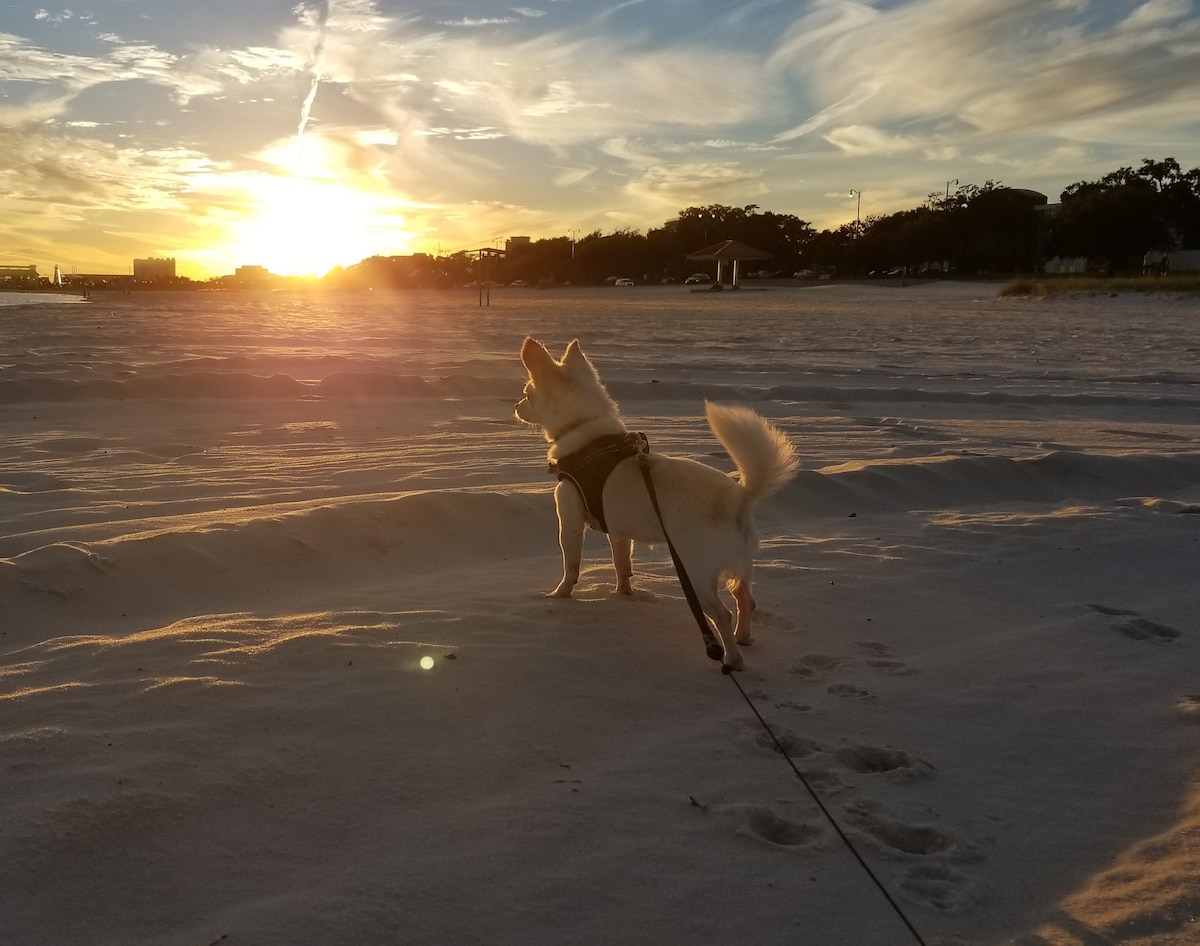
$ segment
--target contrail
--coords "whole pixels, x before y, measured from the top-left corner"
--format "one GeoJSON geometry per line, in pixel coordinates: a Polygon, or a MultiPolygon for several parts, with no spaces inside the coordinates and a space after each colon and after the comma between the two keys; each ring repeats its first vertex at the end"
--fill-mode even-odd
{"type": "Polygon", "coordinates": [[[302,141],[310,116],[311,109],[317,93],[321,77],[321,70],[326,34],[326,26],[329,14],[329,0],[322,0],[317,7],[317,38],[307,67],[312,76],[309,91],[302,105],[300,119],[297,132],[297,139],[302,141]]]}

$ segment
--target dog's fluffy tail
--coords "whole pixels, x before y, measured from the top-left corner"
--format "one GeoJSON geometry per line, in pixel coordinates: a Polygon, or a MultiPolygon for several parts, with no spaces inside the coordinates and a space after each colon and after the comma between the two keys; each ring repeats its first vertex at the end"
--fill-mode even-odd
{"type": "Polygon", "coordinates": [[[782,431],[750,409],[744,407],[707,403],[706,416],[713,433],[730,455],[738,470],[740,481],[746,492],[747,503],[752,504],[786,484],[796,474],[799,464],[793,445],[782,431]]]}

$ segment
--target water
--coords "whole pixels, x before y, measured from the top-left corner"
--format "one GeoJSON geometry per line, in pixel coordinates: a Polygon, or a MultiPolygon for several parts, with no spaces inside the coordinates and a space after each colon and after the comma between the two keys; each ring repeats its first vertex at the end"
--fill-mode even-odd
{"type": "Polygon", "coordinates": [[[56,305],[86,303],[91,301],[81,294],[69,292],[41,291],[0,291],[0,308],[11,307],[25,307],[46,304],[56,305]]]}

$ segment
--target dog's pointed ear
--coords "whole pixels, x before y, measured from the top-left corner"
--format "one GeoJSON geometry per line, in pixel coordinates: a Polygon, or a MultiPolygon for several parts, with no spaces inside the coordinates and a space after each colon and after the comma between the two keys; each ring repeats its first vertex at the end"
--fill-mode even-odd
{"type": "Polygon", "coordinates": [[[526,337],[521,347],[521,359],[531,376],[537,376],[557,366],[556,362],[543,345],[531,337],[526,337]]]}
{"type": "Polygon", "coordinates": [[[573,339],[568,345],[561,363],[565,366],[592,368],[590,362],[584,354],[579,344],[578,339],[573,339]]]}

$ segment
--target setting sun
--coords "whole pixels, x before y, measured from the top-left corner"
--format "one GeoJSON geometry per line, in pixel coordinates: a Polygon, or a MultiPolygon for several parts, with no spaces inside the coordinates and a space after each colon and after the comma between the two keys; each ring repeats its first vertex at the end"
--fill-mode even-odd
{"type": "Polygon", "coordinates": [[[245,195],[245,217],[228,222],[229,240],[226,253],[237,264],[261,265],[277,275],[321,275],[337,265],[350,265],[374,254],[405,254],[411,252],[412,233],[405,229],[407,204],[386,193],[371,175],[340,166],[338,148],[312,135],[301,141],[289,141],[266,156],[274,166],[271,172],[248,175],[237,183],[245,195]]]}

